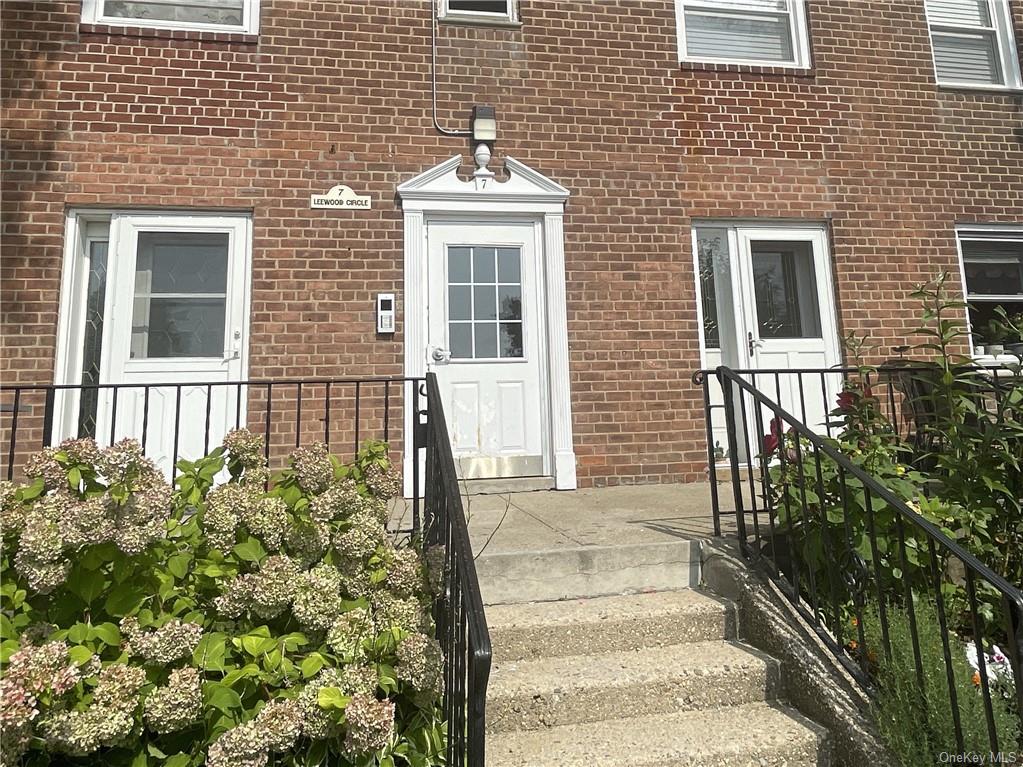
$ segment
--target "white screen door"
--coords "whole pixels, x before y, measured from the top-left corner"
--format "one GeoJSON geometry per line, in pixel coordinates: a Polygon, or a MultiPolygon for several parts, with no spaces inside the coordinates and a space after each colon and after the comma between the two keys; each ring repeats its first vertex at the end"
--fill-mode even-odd
{"type": "Polygon", "coordinates": [[[535,224],[482,225],[430,223],[429,230],[427,369],[436,373],[444,402],[454,454],[462,477],[469,479],[540,476],[550,472],[545,456],[547,412],[542,319],[535,224]]]}
{"type": "MultiPolygon", "coordinates": [[[[168,472],[175,458],[196,458],[219,444],[226,431],[245,420],[237,387],[216,384],[243,379],[245,371],[250,228],[247,217],[113,214],[110,218],[106,243],[87,242],[83,250],[86,299],[72,307],[68,341],[82,351],[78,357],[72,355],[67,377],[74,382],[140,385],[64,398],[58,437],[94,435],[101,444],[128,436],[145,441],[146,453],[168,472]],[[103,285],[97,285],[94,262],[100,250],[104,258],[103,285]]],[[[72,302],[84,293],[72,288],[72,302]]]]}
{"type": "MultiPolygon", "coordinates": [[[[705,364],[760,371],[811,369],[817,370],[839,365],[841,358],[825,232],[822,228],[728,227],[709,226],[697,228],[696,243],[701,281],[705,364]]],[[[835,406],[835,396],[841,384],[841,375],[764,374],[756,376],[755,385],[771,399],[815,429],[826,432],[827,412],[835,406]]],[[[740,437],[741,458],[746,461],[759,443],[756,434],[745,440],[740,437]],[[750,448],[741,448],[748,440],[750,448]]],[[[714,424],[714,441],[726,445],[723,413],[714,424]]],[[[765,433],[771,416],[766,414],[760,432],[765,433]]],[[[754,417],[751,404],[747,401],[747,419],[754,417]]],[[[736,424],[741,432],[740,415],[736,424]]]]}

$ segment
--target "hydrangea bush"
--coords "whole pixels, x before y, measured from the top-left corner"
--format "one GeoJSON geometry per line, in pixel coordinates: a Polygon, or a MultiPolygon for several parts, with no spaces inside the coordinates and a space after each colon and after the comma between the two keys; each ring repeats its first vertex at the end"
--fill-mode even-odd
{"type": "Polygon", "coordinates": [[[429,609],[440,573],[427,571],[415,544],[397,545],[386,530],[390,500],[401,487],[382,443],[367,443],[352,465],[344,465],[320,443],[294,451],[289,468],[270,479],[261,437],[242,430],[229,433],[221,447],[197,462],[181,462],[174,490],[133,440],[102,449],[86,438],[43,450],[30,461],[27,485],[0,484],[0,521],[3,539],[0,597],[0,724],[3,730],[0,765],[69,764],[184,767],[259,767],[263,765],[418,766],[441,764],[446,730],[440,715],[443,664],[429,609]]]}

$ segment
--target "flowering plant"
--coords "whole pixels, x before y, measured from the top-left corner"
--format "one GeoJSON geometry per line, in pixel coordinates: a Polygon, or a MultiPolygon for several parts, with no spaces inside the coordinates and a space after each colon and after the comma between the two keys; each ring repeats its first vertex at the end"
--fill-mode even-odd
{"type": "Polygon", "coordinates": [[[3,727],[0,765],[76,764],[253,767],[267,765],[425,766],[440,763],[446,731],[440,714],[442,660],[428,608],[440,573],[425,565],[415,545],[397,545],[386,532],[390,500],[400,488],[383,443],[367,443],[352,465],[344,465],[320,443],[294,451],[289,468],[270,480],[261,437],[239,429],[206,458],[180,464],[174,491],[133,440],[100,450],[91,440],[72,440],[34,456],[25,485],[0,484],[0,521],[3,533],[0,598],[0,723],[3,727]]]}

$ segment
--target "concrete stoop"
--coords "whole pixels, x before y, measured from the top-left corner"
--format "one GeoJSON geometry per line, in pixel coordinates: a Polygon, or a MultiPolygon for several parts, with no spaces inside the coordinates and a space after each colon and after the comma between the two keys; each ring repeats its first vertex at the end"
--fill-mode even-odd
{"type": "Polygon", "coordinates": [[[735,765],[766,767],[824,767],[831,764],[828,732],[779,701],[782,671],[776,659],[736,640],[736,610],[731,603],[694,587],[699,579],[699,542],[682,541],[639,554],[632,546],[485,555],[478,560],[494,651],[494,663],[487,703],[487,767],[645,767],[735,765]],[[649,591],[643,591],[642,573],[648,576],[649,591]]]}

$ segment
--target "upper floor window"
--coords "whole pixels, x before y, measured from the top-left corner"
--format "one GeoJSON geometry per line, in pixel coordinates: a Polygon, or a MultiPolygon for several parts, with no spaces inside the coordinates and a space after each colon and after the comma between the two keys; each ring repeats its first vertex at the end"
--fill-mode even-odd
{"type": "Polygon", "coordinates": [[[682,61],[753,64],[801,68],[809,67],[809,45],[804,4],[803,0],[676,0],[676,6],[680,57],[682,61]]]}
{"type": "Polygon", "coordinates": [[[939,84],[978,87],[1020,88],[1021,84],[1008,0],[925,0],[937,80],[939,84]]]}
{"type": "Polygon", "coordinates": [[[256,34],[258,30],[259,12],[259,0],[82,0],[82,19],[84,23],[95,23],[122,26],[150,27],[179,30],[213,31],[256,34]]]}
{"type": "Polygon", "coordinates": [[[516,0],[441,0],[439,11],[439,18],[449,20],[484,23],[518,22],[516,0]]]}

